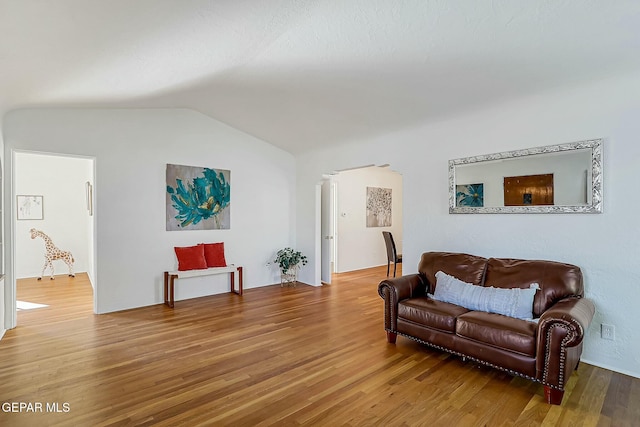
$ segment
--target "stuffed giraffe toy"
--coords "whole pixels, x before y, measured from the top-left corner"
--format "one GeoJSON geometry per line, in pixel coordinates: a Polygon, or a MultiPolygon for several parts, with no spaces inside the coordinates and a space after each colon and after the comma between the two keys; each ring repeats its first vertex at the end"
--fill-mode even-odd
{"type": "Polygon", "coordinates": [[[69,276],[74,278],[73,267],[74,259],[71,252],[62,250],[56,247],[48,235],[39,230],[32,228],[30,231],[31,239],[35,239],[37,237],[41,237],[45,243],[45,263],[41,275],[37,280],[41,280],[47,267],[50,267],[51,271],[51,275],[50,279],[54,281],[54,270],[53,261],[60,259],[66,263],[69,269],[69,276]]]}

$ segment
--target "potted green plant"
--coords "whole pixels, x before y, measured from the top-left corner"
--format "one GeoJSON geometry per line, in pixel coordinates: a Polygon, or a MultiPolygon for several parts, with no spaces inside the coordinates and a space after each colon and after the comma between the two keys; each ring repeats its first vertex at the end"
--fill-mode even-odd
{"type": "Polygon", "coordinates": [[[293,284],[295,286],[297,279],[298,270],[302,266],[307,264],[307,257],[300,252],[288,247],[278,251],[274,262],[278,264],[281,272],[281,286],[293,284]]]}

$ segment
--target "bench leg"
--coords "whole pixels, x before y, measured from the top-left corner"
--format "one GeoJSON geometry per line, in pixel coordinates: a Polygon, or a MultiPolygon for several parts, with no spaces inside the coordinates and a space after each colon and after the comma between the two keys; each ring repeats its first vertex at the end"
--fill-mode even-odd
{"type": "Polygon", "coordinates": [[[232,272],[230,272],[230,288],[232,293],[236,293],[235,288],[235,274],[232,270],[232,272]]]}
{"type": "Polygon", "coordinates": [[[237,270],[239,274],[238,281],[238,291],[235,290],[235,272],[230,272],[231,288],[231,292],[237,294],[241,296],[243,293],[243,267],[239,266],[241,267],[237,267],[237,270]]]}
{"type": "Polygon", "coordinates": [[[176,276],[174,275],[170,275],[169,280],[169,300],[168,304],[170,308],[174,308],[174,281],[176,276]]]}
{"type": "Polygon", "coordinates": [[[168,272],[165,271],[164,274],[164,303],[165,305],[169,305],[168,302],[168,272]]]}

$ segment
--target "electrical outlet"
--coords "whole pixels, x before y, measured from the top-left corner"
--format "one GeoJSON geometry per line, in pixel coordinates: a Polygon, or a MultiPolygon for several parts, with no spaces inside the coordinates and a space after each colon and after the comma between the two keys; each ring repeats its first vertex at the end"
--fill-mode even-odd
{"type": "Polygon", "coordinates": [[[605,324],[601,324],[601,335],[602,339],[611,340],[615,340],[615,328],[613,325],[605,324]]]}

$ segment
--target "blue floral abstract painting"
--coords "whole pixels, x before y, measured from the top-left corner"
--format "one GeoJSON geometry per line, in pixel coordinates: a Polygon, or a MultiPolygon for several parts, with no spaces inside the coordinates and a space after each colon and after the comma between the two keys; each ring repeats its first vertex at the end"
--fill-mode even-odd
{"type": "Polygon", "coordinates": [[[210,168],[167,164],[166,171],[166,231],[187,230],[230,229],[230,171],[210,168]]]}
{"type": "Polygon", "coordinates": [[[459,207],[484,207],[483,183],[477,184],[456,185],[456,205],[459,207]]]}

